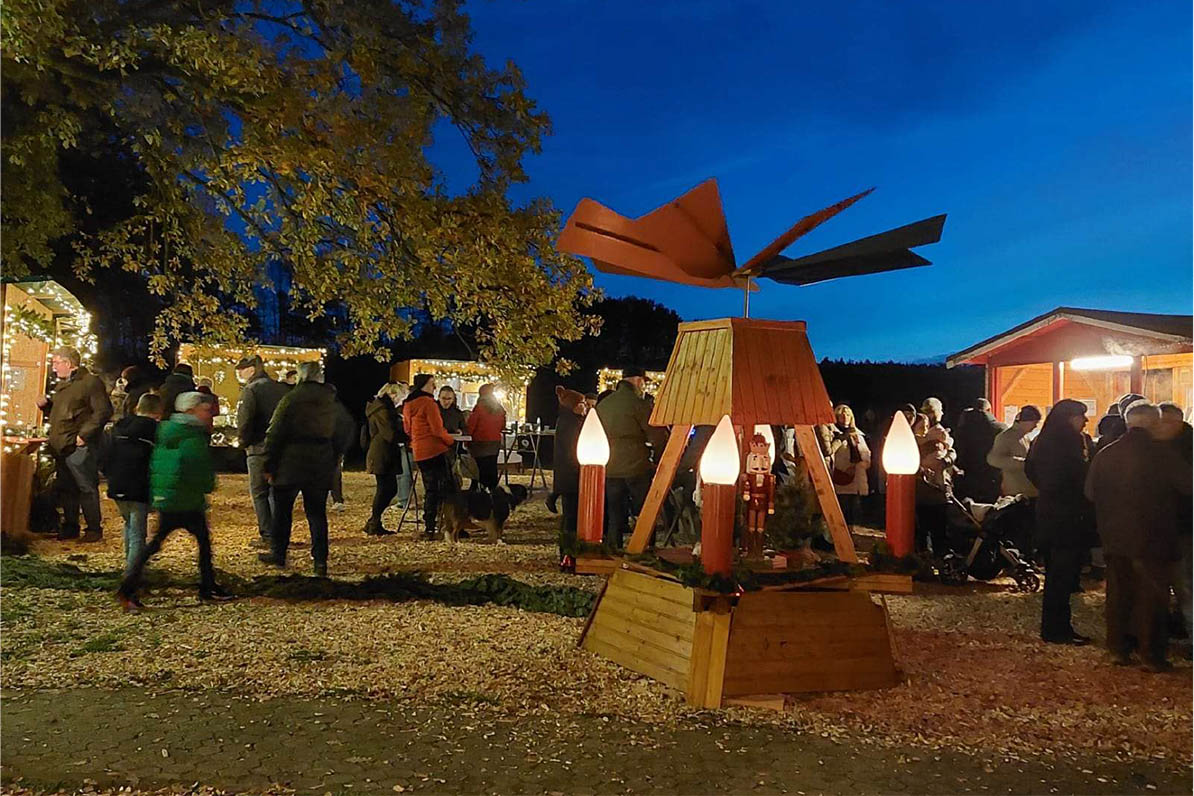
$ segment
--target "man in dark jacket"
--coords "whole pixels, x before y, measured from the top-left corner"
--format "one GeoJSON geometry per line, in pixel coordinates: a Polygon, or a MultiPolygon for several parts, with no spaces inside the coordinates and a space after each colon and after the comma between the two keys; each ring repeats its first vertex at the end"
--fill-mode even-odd
{"type": "Polygon", "coordinates": [[[272,552],[260,554],[260,561],[280,567],[285,565],[290,540],[294,501],[302,492],[304,509],[311,535],[311,548],[315,574],[323,578],[327,572],[328,542],[327,499],[337,461],[349,445],[356,427],[349,413],[337,399],[334,388],[325,384],[322,366],[319,362],[304,362],[299,365],[297,385],[279,402],[267,429],[265,443],[265,473],[273,488],[274,505],[271,533],[272,552]]]}
{"type": "Polygon", "coordinates": [[[170,374],[164,380],[159,390],[167,414],[173,412],[178,396],[185,392],[197,391],[193,376],[193,369],[191,365],[186,363],[178,363],[170,374]]]}
{"type": "Polygon", "coordinates": [[[150,496],[150,461],[154,447],[158,423],[162,415],[161,397],[152,393],[143,393],[138,401],[134,414],[122,418],[113,426],[106,473],[108,477],[108,494],[116,503],[124,523],[124,537],[126,560],[125,575],[130,573],[146,541],[150,496]]]}
{"type": "Polygon", "coordinates": [[[955,493],[960,497],[968,497],[979,503],[993,503],[999,498],[1001,474],[998,469],[987,463],[987,456],[993,446],[996,436],[1008,427],[992,416],[990,402],[984,398],[978,398],[973,407],[963,411],[959,420],[955,437],[955,449],[957,453],[957,465],[963,472],[955,481],[955,493]]]}
{"type": "Polygon", "coordinates": [[[254,545],[269,549],[273,507],[271,488],[265,477],[265,446],[266,432],[277,405],[291,388],[274,380],[266,373],[260,355],[243,357],[237,364],[236,372],[243,385],[237,408],[237,427],[238,445],[245,451],[250,493],[256,516],[259,535],[254,545]]]}
{"type": "Polygon", "coordinates": [[[99,542],[102,538],[102,520],[99,495],[98,446],[103,429],[113,411],[103,382],[82,366],[78,350],[62,346],[52,353],[51,368],[58,380],[54,394],[38,399],[38,406],[48,415],[49,429],[48,444],[56,462],[56,485],[57,501],[65,516],[58,538],[65,540],[79,537],[79,515],[81,509],[87,526],[82,542],[99,542]]]}
{"type": "Polygon", "coordinates": [[[553,507],[555,496],[562,498],[563,508],[561,519],[560,553],[562,566],[570,566],[563,559],[575,546],[578,517],[579,479],[580,467],[577,458],[577,444],[584,417],[588,410],[584,395],[557,385],[555,389],[559,407],[553,453],[553,489],[549,499],[549,508],[553,507]]]}
{"type": "Polygon", "coordinates": [[[666,430],[649,426],[651,403],[643,397],[646,373],[640,368],[627,368],[613,393],[598,402],[596,409],[610,444],[610,458],[606,468],[606,544],[614,549],[620,549],[630,516],[639,514],[649,488],[651,479],[650,444],[654,444],[658,451],[666,441],[666,430]]]}
{"type": "Polygon", "coordinates": [[[1132,404],[1124,414],[1127,432],[1096,455],[1085,483],[1085,495],[1094,502],[1098,532],[1102,540],[1107,566],[1107,591],[1106,614],[1108,647],[1116,664],[1128,664],[1131,651],[1130,636],[1136,639],[1144,667],[1152,672],[1170,669],[1167,659],[1167,623],[1169,588],[1173,566],[1181,557],[1183,540],[1187,549],[1189,528],[1178,528],[1180,505],[1190,505],[1192,468],[1171,445],[1156,440],[1152,434],[1161,419],[1158,409],[1144,400],[1132,404]]]}

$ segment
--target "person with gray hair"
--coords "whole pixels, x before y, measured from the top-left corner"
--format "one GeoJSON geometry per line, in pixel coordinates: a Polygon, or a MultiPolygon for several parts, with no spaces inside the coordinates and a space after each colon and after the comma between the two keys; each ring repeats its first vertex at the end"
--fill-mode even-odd
{"type": "Polygon", "coordinates": [[[277,406],[291,388],[271,378],[265,370],[261,357],[255,354],[243,358],[236,364],[236,375],[243,385],[237,405],[237,432],[238,446],[245,451],[250,494],[257,522],[258,536],[252,545],[269,550],[273,507],[272,490],[265,477],[265,446],[266,430],[277,406]]]}
{"type": "Polygon", "coordinates": [[[1135,645],[1145,669],[1155,672],[1169,670],[1167,629],[1169,590],[1175,566],[1189,546],[1189,526],[1179,527],[1182,506],[1190,505],[1192,472],[1189,460],[1183,458],[1173,446],[1153,437],[1162,416],[1157,407],[1138,397],[1124,407],[1125,434],[1095,455],[1085,482],[1085,495],[1094,503],[1097,529],[1103,545],[1107,566],[1107,593],[1106,604],[1107,646],[1115,664],[1127,665],[1135,645]]]}
{"type": "Polygon", "coordinates": [[[270,421],[265,438],[265,474],[272,487],[274,500],[271,531],[271,552],[258,555],[261,562],[284,568],[290,540],[294,502],[301,492],[311,537],[311,552],[316,576],[323,577],[327,574],[328,546],[327,501],[337,462],[350,443],[354,428],[352,418],[337,398],[335,388],[324,383],[323,369],[319,362],[303,362],[298,367],[298,383],[280,401],[270,421]]]}
{"type": "Polygon", "coordinates": [[[56,465],[55,494],[57,503],[64,513],[58,537],[61,541],[80,537],[79,516],[81,510],[86,523],[82,542],[99,542],[102,538],[102,519],[99,490],[98,446],[105,425],[114,412],[103,382],[82,365],[79,351],[69,347],[59,347],[52,352],[51,369],[58,381],[52,396],[38,398],[37,405],[47,416],[49,425],[48,444],[56,465]]]}

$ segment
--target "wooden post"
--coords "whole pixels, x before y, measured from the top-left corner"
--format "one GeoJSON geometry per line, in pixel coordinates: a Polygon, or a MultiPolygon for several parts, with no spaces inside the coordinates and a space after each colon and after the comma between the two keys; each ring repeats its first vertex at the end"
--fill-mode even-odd
{"type": "Polygon", "coordinates": [[[829,471],[812,426],[798,426],[794,427],[796,442],[806,462],[822,512],[832,536],[836,553],[840,561],[857,564],[858,560],[851,536],[834,489],[829,471]]]}
{"type": "Polygon", "coordinates": [[[715,601],[710,610],[701,610],[696,613],[686,695],[686,701],[695,707],[721,708],[726,668],[726,661],[732,613],[727,601],[723,599],[715,601]]]}
{"type": "Polygon", "coordinates": [[[633,554],[642,553],[648,546],[663,504],[670,490],[691,429],[691,425],[678,424],[671,427],[669,438],[659,461],[650,489],[638,516],[633,534],[626,548],[627,552],[633,554]]]}
{"type": "Polygon", "coordinates": [[[1132,357],[1132,362],[1130,368],[1130,385],[1129,390],[1133,393],[1143,395],[1144,384],[1143,373],[1143,356],[1137,355],[1132,357]]]}
{"type": "Polygon", "coordinates": [[[1064,386],[1063,380],[1064,378],[1063,363],[1055,360],[1052,364],[1051,392],[1052,402],[1054,406],[1063,398],[1064,386]]]}

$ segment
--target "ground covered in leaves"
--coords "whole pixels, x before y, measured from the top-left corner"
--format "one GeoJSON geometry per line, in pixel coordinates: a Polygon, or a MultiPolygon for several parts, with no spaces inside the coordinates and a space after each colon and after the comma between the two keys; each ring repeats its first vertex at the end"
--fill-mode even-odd
{"type": "MultiPolygon", "coordinates": [[[[331,585],[310,579],[309,546],[292,550],[291,571],[282,576],[257,561],[255,525],[244,476],[223,476],[211,509],[216,565],[228,585],[245,597],[225,605],[199,605],[194,597],[194,543],[177,533],[155,563],[147,613],[131,616],[118,612],[109,592],[123,563],[119,519],[112,504],[105,503],[105,541],[91,545],[39,539],[30,557],[4,560],[2,661],[5,688],[126,687],[205,689],[253,698],[351,696],[421,706],[476,704],[512,717],[599,716],[682,727],[763,723],[812,731],[823,738],[935,750],[963,750],[1004,759],[1066,758],[1094,768],[1102,762],[1148,759],[1179,771],[1191,765],[1191,670],[1186,663],[1166,676],[1113,666],[1099,647],[1059,648],[1037,640],[1041,595],[1022,595],[999,583],[952,589],[934,586],[908,597],[887,597],[905,682],[893,689],[794,698],[783,713],[758,710],[692,711],[678,693],[574,646],[599,581],[556,571],[555,520],[543,507],[541,491],[513,514],[504,545],[416,541],[410,515],[398,536],[375,538],[360,533],[368,512],[371,478],[346,473],[347,510],[331,514],[331,585]]],[[[1075,626],[1100,639],[1103,595],[1097,583],[1075,598],[1075,626]]],[[[299,521],[294,538],[303,542],[306,529],[299,521]]]]}

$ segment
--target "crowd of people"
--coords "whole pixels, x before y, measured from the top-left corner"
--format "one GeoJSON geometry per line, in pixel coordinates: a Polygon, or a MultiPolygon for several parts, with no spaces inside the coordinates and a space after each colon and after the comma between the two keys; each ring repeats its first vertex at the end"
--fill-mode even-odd
{"type": "MultiPolygon", "coordinates": [[[[1170,596],[1174,592],[1187,639],[1190,635],[1191,428],[1179,406],[1124,395],[1097,424],[1097,438],[1087,434],[1087,406],[1079,401],[1061,400],[1046,413],[1033,406],[1021,407],[1010,426],[997,422],[985,398],[960,413],[956,436],[945,426],[942,402],[934,397],[901,408],[920,446],[921,468],[916,500],[917,552],[939,558],[949,552],[947,507],[954,497],[989,504],[1004,496],[1021,496],[1032,504],[1035,525],[1024,534],[1028,554],[1046,566],[1040,637],[1049,643],[1088,644],[1072,624],[1070,601],[1085,566],[1106,570],[1108,643],[1116,662],[1126,663],[1135,651],[1150,670],[1166,668],[1170,596]]],[[[102,457],[109,492],[124,522],[126,568],[118,599],[134,611],[143,568],[170,534],[182,528],[198,541],[201,597],[215,600],[227,598],[215,582],[206,509],[216,481],[208,443],[219,405],[209,383],[195,379],[190,366],[181,363],[158,385],[134,367],[123,371],[111,396],[70,347],[51,354],[57,388],[39,402],[50,422],[47,444],[56,464],[55,500],[63,513],[59,539],[102,540],[99,476],[102,457]],[[151,511],[158,516],[157,531],[147,542],[151,511]]],[[[302,494],[315,575],[327,575],[329,502],[342,506],[341,468],[356,426],[316,361],[299,365],[292,384],[272,379],[257,356],[246,356],[235,365],[242,390],[235,410],[238,446],[244,449],[262,562],[279,567],[286,565],[295,501],[302,494]]],[[[495,490],[506,415],[491,385],[484,385],[471,412],[462,410],[451,386],[438,387],[432,375],[419,373],[410,383],[386,382],[368,403],[360,436],[366,469],[377,481],[365,535],[388,535],[383,512],[411,501],[416,474],[423,482],[423,536],[436,539],[440,505],[471,475],[470,489],[495,490]]],[[[576,444],[586,413],[596,411],[610,443],[606,468],[604,545],[620,550],[633,518],[640,514],[667,431],[649,424],[652,407],[644,370],[627,367],[616,387],[597,397],[559,387],[553,488],[546,500],[549,510],[561,513],[561,553],[575,547],[579,486],[576,444]]],[[[861,500],[884,485],[866,435],[858,427],[851,406],[834,406],[835,425],[817,428],[824,458],[849,523],[857,520],[861,500]]],[[[781,475],[795,454],[788,429],[775,428],[774,470],[781,475]]],[[[694,464],[711,429],[697,428],[681,461],[681,478],[694,464]]]]}
{"type": "MultiPolygon", "coordinates": [[[[55,506],[61,513],[57,538],[92,543],[103,540],[100,488],[101,467],[124,524],[125,572],[117,599],[130,612],[140,608],[138,593],[145,566],[174,531],[183,529],[198,541],[200,598],[213,601],[229,598],[215,582],[206,506],[217,481],[209,443],[220,405],[209,380],[195,378],[191,366],[181,362],[158,384],[137,367],[125,368],[110,394],[102,380],[82,365],[78,351],[65,347],[53,351],[50,365],[58,383],[39,403],[49,422],[48,448],[55,461],[55,506]],[[150,515],[157,516],[157,530],[149,536],[150,515]]],[[[252,354],[238,361],[234,369],[242,386],[235,410],[236,444],[245,454],[249,493],[254,508],[260,561],[279,568],[286,565],[296,500],[300,495],[310,534],[314,574],[326,577],[328,557],[328,505],[343,507],[342,465],[357,426],[317,362],[304,362],[280,381],[269,376],[260,357],[252,354]]],[[[424,482],[423,534],[434,539],[440,502],[460,485],[461,459],[473,462],[473,487],[497,489],[498,459],[507,418],[491,384],[482,387],[477,405],[469,413],[460,410],[451,386],[437,390],[433,376],[419,373],[409,385],[387,381],[367,405],[359,442],[366,454],[366,470],[376,478],[373,509],[363,531],[371,536],[391,534],[382,524],[382,513],[393,504],[404,509],[411,498],[416,471],[424,482]],[[468,456],[455,456],[458,442],[456,436],[468,435],[468,456]]]]}
{"type": "Polygon", "coordinates": [[[1146,669],[1166,670],[1170,616],[1179,617],[1187,656],[1191,634],[1191,428],[1181,408],[1170,402],[1154,404],[1135,392],[1121,397],[1098,422],[1096,438],[1088,435],[1087,405],[1063,398],[1046,413],[1032,405],[1020,407],[1010,426],[993,418],[989,402],[980,398],[960,416],[956,438],[943,426],[940,401],[927,398],[918,413],[911,405],[904,408],[920,446],[921,468],[917,497],[917,549],[939,557],[948,552],[946,506],[951,496],[977,503],[992,503],[1004,496],[1023,496],[1032,507],[1032,525],[1021,537],[1029,549],[1021,551],[1045,565],[1045,579],[1040,634],[1048,643],[1086,645],[1091,639],[1073,628],[1070,602],[1084,567],[1106,571],[1106,618],[1108,646],[1116,663],[1126,664],[1136,652],[1146,669]]]}

